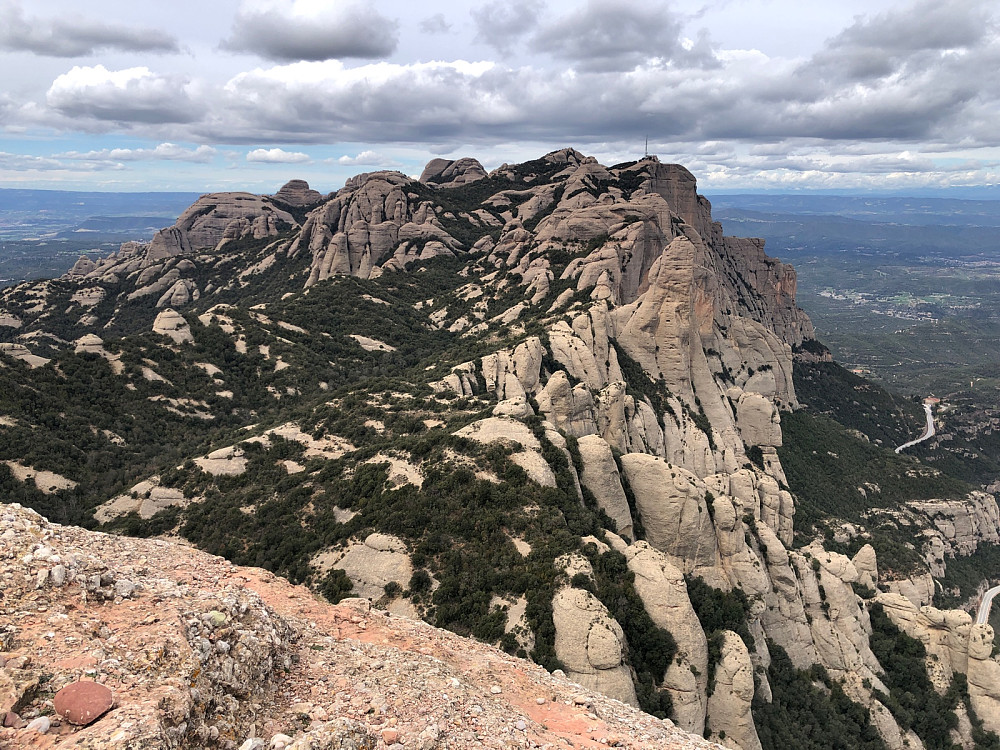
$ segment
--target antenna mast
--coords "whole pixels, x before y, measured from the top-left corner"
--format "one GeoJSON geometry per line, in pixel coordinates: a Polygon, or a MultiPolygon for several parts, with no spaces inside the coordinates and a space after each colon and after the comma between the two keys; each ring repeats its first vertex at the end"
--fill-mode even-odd
{"type": "Polygon", "coordinates": [[[649,157],[648,146],[648,134],[645,139],[645,157],[649,157]]]}

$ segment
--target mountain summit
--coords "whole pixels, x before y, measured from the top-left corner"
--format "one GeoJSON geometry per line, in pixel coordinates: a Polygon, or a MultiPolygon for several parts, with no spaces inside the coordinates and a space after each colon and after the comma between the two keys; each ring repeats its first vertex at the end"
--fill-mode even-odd
{"type": "Polygon", "coordinates": [[[242,565],[262,566],[336,601],[347,596],[490,643],[731,748],[932,746],[939,727],[965,741],[1000,726],[1000,665],[987,656],[993,629],[928,606],[953,559],[1000,542],[1000,514],[994,497],[875,443],[862,429],[878,414],[883,436],[919,428],[922,413],[837,368],[796,300],[796,272],[764,252],[764,240],[726,237],[688,169],[650,158],[607,167],[571,148],[486,173],[476,159],[433,160],[418,180],[390,170],[358,175],[327,197],[294,180],[273,196],[223,192],[203,196],[148,244],[129,243],[102,261],[82,261],[64,278],[3,289],[0,305],[4,357],[0,479],[9,496],[57,520],[138,535],[173,534],[242,565]],[[914,638],[948,667],[924,675],[926,702],[939,692],[953,702],[904,711],[898,658],[885,649],[914,638]],[[932,726],[912,718],[938,711],[945,717],[932,726]]]}

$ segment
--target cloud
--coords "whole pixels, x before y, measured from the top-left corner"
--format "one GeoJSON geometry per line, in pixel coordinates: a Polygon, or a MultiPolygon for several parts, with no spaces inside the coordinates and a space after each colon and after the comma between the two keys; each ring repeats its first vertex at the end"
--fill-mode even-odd
{"type": "Polygon", "coordinates": [[[268,149],[258,148],[247,153],[246,157],[246,161],[254,163],[264,163],[281,164],[304,163],[312,161],[308,154],[300,152],[289,152],[279,148],[274,148],[268,149]]]}
{"type": "Polygon", "coordinates": [[[468,132],[474,122],[495,128],[504,125],[512,114],[506,91],[488,91],[506,85],[501,77],[488,83],[478,80],[494,68],[494,63],[436,62],[399,65],[382,62],[349,69],[336,60],[319,63],[300,63],[240,74],[227,83],[218,105],[220,112],[205,128],[202,140],[239,139],[293,143],[342,141],[347,142],[411,142],[447,138],[468,132]]]}
{"type": "Polygon", "coordinates": [[[391,167],[400,167],[400,163],[375,151],[369,150],[365,150],[353,157],[344,155],[335,160],[335,163],[346,166],[368,166],[391,167]]]}
{"type": "Polygon", "coordinates": [[[30,155],[16,154],[5,152],[0,152],[0,168],[11,171],[56,170],[64,168],[64,164],[58,160],[30,155]]]}
{"type": "Polygon", "coordinates": [[[815,57],[812,64],[832,77],[843,76],[855,79],[869,79],[890,75],[907,61],[932,61],[944,51],[975,47],[987,36],[989,28],[989,14],[984,3],[974,0],[954,0],[948,3],[941,3],[934,0],[919,0],[908,7],[896,8],[874,16],[856,18],[855,23],[829,40],[824,51],[815,57]]]}
{"type": "MultiPolygon", "coordinates": [[[[981,5],[961,2],[947,33],[911,28],[913,39],[886,38],[891,74],[852,77],[829,68],[837,54],[849,61],[898,16],[889,13],[860,18],[808,60],[773,58],[759,51],[713,49],[709,40],[688,41],[675,16],[649,16],[650,6],[615,4],[609,1],[588,3],[558,20],[571,32],[582,18],[607,28],[615,10],[626,45],[608,34],[553,36],[556,22],[542,17],[542,3],[480,6],[479,17],[509,21],[493,42],[502,47],[526,40],[530,48],[547,43],[548,54],[513,63],[462,60],[402,63],[326,60],[256,67],[217,85],[162,75],[141,67],[112,72],[100,66],[74,68],[51,84],[46,107],[0,101],[0,120],[6,105],[6,127],[106,130],[142,136],[151,142],[244,144],[236,160],[278,163],[310,161],[301,144],[351,143],[369,151],[321,162],[344,167],[400,167],[382,154],[411,143],[448,153],[460,148],[515,144],[573,145],[589,151],[609,143],[629,144],[626,153],[640,153],[647,134],[654,152],[686,144],[676,155],[716,173],[741,165],[805,175],[866,164],[860,143],[884,161],[868,161],[873,174],[896,174],[925,168],[938,171],[938,162],[905,162],[898,154],[1000,145],[1000,81],[982,72],[1000,69],[1000,43],[992,21],[982,22],[981,5]],[[857,162],[831,162],[800,145],[817,143],[857,158],[857,162]],[[773,151],[747,152],[753,143],[768,143],[773,151]],[[647,35],[644,23],[659,32],[647,35]]],[[[91,158],[122,161],[159,158],[149,148],[90,154],[91,158]]],[[[201,159],[192,145],[179,158],[201,159]]]]}
{"type": "Polygon", "coordinates": [[[921,138],[940,133],[939,125],[964,109],[976,106],[987,93],[993,118],[1000,87],[983,79],[982,70],[993,70],[1000,61],[997,26],[990,14],[994,6],[978,0],[956,0],[946,5],[928,0],[921,0],[871,16],[858,16],[853,24],[827,41],[822,49],[797,69],[788,82],[797,98],[815,109],[823,108],[838,115],[842,125],[829,128],[829,137],[896,137],[921,138]]]}
{"type": "Polygon", "coordinates": [[[535,28],[540,14],[544,8],[542,0],[494,0],[470,12],[477,29],[476,39],[493,47],[503,54],[508,54],[522,37],[535,28]]]}
{"type": "Polygon", "coordinates": [[[78,17],[47,19],[27,18],[19,6],[11,2],[0,7],[0,48],[15,51],[27,51],[41,56],[62,57],[78,57],[92,55],[100,51],[155,53],[178,53],[180,49],[176,38],[158,29],[127,26],[100,22],[78,17]]]}
{"type": "Polygon", "coordinates": [[[172,143],[163,143],[151,149],[130,149],[122,148],[95,150],[87,152],[79,152],[73,151],[54,155],[58,158],[92,161],[150,161],[154,160],[177,161],[196,163],[210,163],[217,153],[216,149],[205,144],[192,149],[185,148],[172,143]]]}
{"type": "Polygon", "coordinates": [[[155,74],[145,67],[138,67],[117,71],[109,71],[102,64],[93,67],[77,66],[56,78],[46,94],[46,101],[52,109],[69,117],[81,117],[113,122],[158,124],[192,122],[200,117],[202,108],[188,93],[187,79],[177,76],[164,76],[155,74]]]}
{"type": "Polygon", "coordinates": [[[996,44],[965,58],[901,78],[862,84],[818,85],[815,78],[801,78],[797,61],[774,60],[758,52],[719,54],[717,66],[686,68],[654,59],[626,71],[511,67],[491,62],[375,63],[352,67],[338,61],[300,63],[250,71],[234,76],[212,100],[212,117],[198,123],[188,140],[214,142],[328,143],[333,142],[459,144],[529,141],[586,144],[608,139],[710,141],[774,141],[794,137],[849,141],[886,139],[940,141],[974,132],[981,143],[1000,143],[1000,133],[986,127],[1000,102],[1000,92],[988,77],[972,75],[974,68],[989,69],[1000,52],[996,44]]]}
{"type": "Polygon", "coordinates": [[[310,61],[351,58],[380,58],[392,54],[398,45],[399,23],[380,14],[371,3],[363,0],[341,0],[335,3],[311,3],[304,0],[286,0],[258,6],[244,5],[236,15],[230,37],[222,42],[221,47],[231,51],[252,53],[279,62],[310,61]]]}
{"type": "Polygon", "coordinates": [[[424,19],[420,23],[420,28],[423,33],[428,34],[443,34],[449,32],[452,26],[446,19],[443,13],[438,13],[424,19]]]}
{"type": "Polygon", "coordinates": [[[55,172],[59,171],[70,172],[90,172],[123,169],[122,165],[115,163],[85,162],[81,163],[67,162],[63,161],[57,157],[42,157],[31,155],[0,152],[0,169],[12,172],[55,172]]]}
{"type": "Polygon", "coordinates": [[[644,5],[625,0],[589,0],[585,5],[541,27],[531,40],[531,48],[571,62],[578,68],[588,70],[629,70],[642,63],[655,58],[688,64],[716,64],[706,32],[696,42],[683,43],[681,37],[681,23],[667,6],[662,4],[644,5]]]}

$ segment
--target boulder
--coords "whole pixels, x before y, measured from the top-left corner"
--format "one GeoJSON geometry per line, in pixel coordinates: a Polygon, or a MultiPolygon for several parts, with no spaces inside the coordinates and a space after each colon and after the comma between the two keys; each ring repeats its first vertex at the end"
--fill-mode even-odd
{"type": "Polygon", "coordinates": [[[176,344],[193,343],[194,339],[189,325],[182,315],[171,308],[167,308],[158,314],[154,320],[152,328],[153,332],[167,337],[173,340],[176,344]]]}
{"type": "Polygon", "coordinates": [[[114,700],[112,692],[105,686],[92,681],[78,681],[65,686],[56,693],[53,700],[54,710],[70,723],[81,726],[88,725],[102,716],[113,707],[114,700]]]}
{"type": "Polygon", "coordinates": [[[564,664],[567,677],[585,687],[634,706],[638,705],[630,671],[625,664],[627,648],[622,628],[598,599],[584,589],[562,588],[553,598],[553,620],[556,628],[555,645],[556,656],[564,664]]]}

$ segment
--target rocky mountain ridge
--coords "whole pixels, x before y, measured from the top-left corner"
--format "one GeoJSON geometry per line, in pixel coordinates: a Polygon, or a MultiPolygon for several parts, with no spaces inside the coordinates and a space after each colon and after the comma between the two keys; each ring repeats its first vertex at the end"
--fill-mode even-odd
{"type": "Polygon", "coordinates": [[[2,747],[63,748],[122,748],[226,747],[313,750],[320,748],[552,748],[557,747],[718,748],[647,715],[489,647],[405,618],[386,617],[363,599],[349,599],[337,606],[318,601],[312,593],[259,569],[242,568],[179,544],[114,537],[53,524],[16,504],[0,509],[0,568],[5,584],[0,672],[0,709],[7,718],[0,729],[2,747]],[[77,680],[98,682],[113,690],[113,710],[77,727],[52,709],[52,694],[77,680]]]}
{"type": "MultiPolygon", "coordinates": [[[[0,312],[9,357],[0,373],[15,380],[33,366],[33,393],[13,381],[1,448],[16,465],[75,481],[73,488],[7,483],[26,503],[133,533],[175,532],[212,551],[311,583],[332,600],[354,591],[397,614],[422,618],[530,657],[597,691],[675,720],[680,727],[741,750],[775,746],[793,701],[778,666],[823,672],[796,692],[865,707],[855,729],[873,747],[927,747],[895,696],[892,678],[872,649],[872,607],[905,632],[924,638],[894,592],[916,609],[929,604],[949,559],[1000,541],[997,501],[904,457],[892,457],[831,422],[838,443],[811,449],[784,434],[808,417],[795,386],[801,367],[835,368],[795,300],[795,270],[766,255],[762,240],[726,237],[688,170],[649,158],[608,168],[570,148],[487,173],[474,159],[432,161],[418,181],[392,171],[359,175],[328,197],[292,182],[272,197],[234,193],[203,196],[169,228],[100,262],[83,261],[62,279],[3,290],[0,312]],[[824,498],[810,472],[837,457],[834,448],[865,456],[879,472],[824,498]],[[58,442],[62,418],[101,458],[88,463],[58,442]],[[25,448],[51,433],[53,449],[25,448]],[[795,523],[798,504],[809,509],[808,524],[795,523]],[[70,417],[51,418],[48,402],[70,417]]],[[[1000,684],[958,657],[948,662],[969,680],[961,710],[1000,730],[1000,684]]],[[[953,730],[956,743],[972,742],[969,722],[953,730]]]]}

